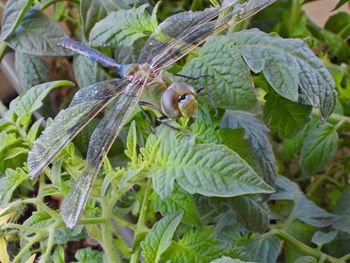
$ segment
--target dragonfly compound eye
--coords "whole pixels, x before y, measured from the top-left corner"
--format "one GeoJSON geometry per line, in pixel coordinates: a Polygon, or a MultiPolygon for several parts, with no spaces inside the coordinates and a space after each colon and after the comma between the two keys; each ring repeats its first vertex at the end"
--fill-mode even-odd
{"type": "Polygon", "coordinates": [[[178,107],[183,117],[192,117],[196,112],[198,108],[198,103],[196,97],[192,94],[188,93],[190,94],[185,94],[179,97],[178,107]]]}
{"type": "Polygon", "coordinates": [[[181,82],[176,82],[169,86],[162,96],[161,103],[163,113],[167,116],[171,118],[184,117],[190,117],[194,115],[198,107],[198,103],[196,99],[197,93],[194,88],[185,83],[181,82]]]}

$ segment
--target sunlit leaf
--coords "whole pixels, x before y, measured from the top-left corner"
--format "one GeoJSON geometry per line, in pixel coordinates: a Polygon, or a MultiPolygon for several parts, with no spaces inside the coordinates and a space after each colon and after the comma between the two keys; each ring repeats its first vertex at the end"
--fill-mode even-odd
{"type": "Polygon", "coordinates": [[[11,200],[13,193],[19,185],[28,179],[28,175],[22,169],[18,168],[15,170],[11,169],[7,169],[5,172],[5,176],[1,177],[0,180],[0,204],[3,205],[7,203],[11,200]]]}
{"type": "Polygon", "coordinates": [[[159,147],[154,143],[152,138],[148,140],[147,145],[148,151],[152,151],[155,155],[150,155],[151,159],[147,156],[147,160],[152,164],[147,174],[152,177],[153,185],[155,189],[162,199],[165,199],[172,191],[175,180],[185,190],[190,193],[197,193],[208,196],[227,197],[231,197],[251,193],[270,193],[274,190],[263,181],[245,161],[237,154],[223,145],[209,144],[192,144],[185,138],[179,139],[175,139],[174,132],[168,129],[163,132],[159,139],[159,147]]]}

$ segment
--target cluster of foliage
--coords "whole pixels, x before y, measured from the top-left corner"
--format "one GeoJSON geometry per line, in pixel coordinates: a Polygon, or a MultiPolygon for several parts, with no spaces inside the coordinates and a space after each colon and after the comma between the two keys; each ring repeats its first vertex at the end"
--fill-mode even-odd
{"type": "MultiPolygon", "coordinates": [[[[56,46],[57,41],[66,35],[59,23],[74,37],[123,63],[135,62],[143,45],[165,18],[175,13],[189,10],[198,11],[217,3],[213,1],[165,1],[161,5],[140,0],[80,0],[59,1],[9,0],[4,7],[0,49],[1,58],[8,46],[15,50],[17,72],[23,93],[6,106],[1,103],[0,142],[0,262],[71,262],[137,262],[141,259],[147,262],[251,262],[272,263],[279,258],[285,262],[347,262],[350,258],[350,215],[349,164],[350,90],[349,47],[350,15],[337,11],[322,29],[311,22],[302,10],[302,0],[280,0],[254,17],[211,39],[172,67],[169,72],[202,78],[192,79],[178,78],[196,87],[207,87],[212,103],[204,93],[200,99],[200,109],[194,119],[179,119],[183,133],[163,126],[152,128],[140,110],[136,110],[114,144],[93,187],[92,193],[79,225],[71,229],[66,228],[60,216],[59,204],[83,169],[88,140],[101,115],[88,125],[74,141],[68,145],[36,181],[28,179],[27,155],[33,143],[61,107],[65,107],[70,100],[74,85],[81,88],[115,77],[115,73],[104,69],[85,57],[75,55],[71,64],[66,56],[73,54],[56,46]]],[[[350,2],[341,0],[335,9],[350,2]]],[[[148,110],[153,117],[160,113],[148,110]]]]}

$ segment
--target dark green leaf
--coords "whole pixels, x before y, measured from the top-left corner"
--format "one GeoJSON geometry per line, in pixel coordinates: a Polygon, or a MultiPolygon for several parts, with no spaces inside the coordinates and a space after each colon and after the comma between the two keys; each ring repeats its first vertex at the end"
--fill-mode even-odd
{"type": "Polygon", "coordinates": [[[263,233],[268,229],[270,218],[269,214],[269,209],[266,203],[255,199],[251,197],[245,197],[244,196],[240,197],[232,198],[228,203],[235,213],[236,218],[236,222],[251,231],[263,233]]]}
{"type": "Polygon", "coordinates": [[[251,150],[254,154],[260,166],[262,172],[261,176],[269,185],[274,186],[275,176],[276,178],[276,173],[275,169],[276,163],[275,157],[270,143],[267,136],[269,130],[262,121],[258,119],[252,114],[247,112],[237,111],[231,111],[227,110],[225,114],[221,121],[220,125],[221,127],[236,128],[243,128],[245,132],[245,138],[250,142],[250,146],[251,150]]]}
{"type": "Polygon", "coordinates": [[[21,52],[16,52],[15,57],[15,64],[16,70],[20,85],[23,90],[27,90],[36,85],[44,83],[49,81],[49,68],[43,61],[40,57],[23,53],[21,52]]]}
{"type": "Polygon", "coordinates": [[[306,198],[303,193],[300,189],[298,185],[292,182],[285,177],[281,176],[278,176],[276,182],[276,191],[271,197],[272,200],[290,200],[294,202],[294,207],[289,216],[291,218],[298,219],[308,224],[318,227],[324,227],[328,226],[334,222],[334,216],[323,209],[317,206],[311,201],[306,198]]]}
{"type": "Polygon", "coordinates": [[[249,260],[254,261],[261,263],[269,263],[276,262],[279,254],[280,248],[280,239],[277,237],[273,235],[269,235],[265,236],[261,236],[252,242],[246,245],[245,244],[245,249],[247,252],[249,256],[249,260]]]}
{"type": "Polygon", "coordinates": [[[80,15],[81,15],[83,31],[85,36],[85,39],[89,39],[89,35],[91,30],[96,23],[107,16],[109,12],[117,11],[121,9],[126,9],[127,7],[123,2],[119,0],[115,1],[111,0],[80,0],[80,15]]]}
{"type": "Polygon", "coordinates": [[[327,233],[320,231],[316,231],[312,238],[312,242],[320,247],[321,247],[326,244],[329,243],[337,236],[338,232],[336,231],[331,231],[327,233]]]}
{"type": "Polygon", "coordinates": [[[349,3],[349,0],[339,0],[337,4],[333,10],[335,10],[339,8],[347,3],[349,3]]]}
{"type": "Polygon", "coordinates": [[[314,107],[320,108],[323,117],[328,117],[332,112],[335,105],[336,93],[333,80],[327,69],[302,40],[298,39],[283,39],[279,37],[274,37],[253,28],[252,30],[242,31],[232,35],[232,39],[233,45],[237,46],[241,51],[244,58],[251,70],[256,73],[262,72],[269,83],[277,93],[290,100],[298,102],[298,88],[300,87],[303,94],[314,107]]]}
{"type": "Polygon", "coordinates": [[[305,140],[302,148],[300,160],[300,164],[303,169],[308,175],[312,175],[319,171],[323,169],[326,164],[333,158],[336,152],[338,143],[338,133],[332,125],[328,123],[324,123],[316,126],[310,131],[305,140]]]}
{"type": "Polygon", "coordinates": [[[154,31],[157,25],[157,21],[146,11],[148,5],[144,5],[136,9],[124,10],[119,11],[110,13],[107,17],[97,23],[92,29],[90,35],[89,41],[91,46],[112,47],[118,46],[121,47],[131,47],[134,42],[138,39],[143,37],[148,36],[154,31]]]}
{"type": "Polygon", "coordinates": [[[312,110],[311,106],[304,105],[297,103],[291,101],[286,99],[274,92],[270,92],[265,96],[266,102],[264,109],[264,117],[268,125],[272,131],[277,133],[282,138],[289,138],[297,134],[307,123],[310,119],[310,115],[312,110]]]}
{"type": "Polygon", "coordinates": [[[184,211],[183,222],[189,224],[196,225],[200,225],[200,220],[198,212],[195,203],[194,199],[189,193],[185,192],[178,187],[175,187],[174,191],[163,201],[157,194],[154,193],[153,204],[155,211],[159,211],[163,215],[173,212],[180,211],[184,211]]]}
{"type": "Polygon", "coordinates": [[[162,254],[164,253],[171,244],[171,241],[176,230],[180,222],[184,212],[176,212],[167,215],[155,224],[146,236],[145,241],[141,242],[141,246],[143,250],[142,254],[145,258],[145,262],[151,263],[158,263],[161,259],[162,254]]]}
{"type": "Polygon", "coordinates": [[[228,109],[247,109],[256,108],[257,103],[254,88],[254,84],[249,69],[243,59],[240,50],[232,46],[232,39],[227,36],[220,36],[206,42],[193,59],[188,61],[181,72],[181,74],[194,77],[207,76],[194,81],[185,80],[196,86],[208,87],[208,91],[218,107],[228,109]]]}
{"type": "Polygon", "coordinates": [[[9,37],[20,24],[22,20],[34,1],[35,0],[10,0],[6,2],[2,16],[2,26],[1,30],[0,41],[3,41],[9,37]]]}
{"type": "Polygon", "coordinates": [[[340,231],[344,231],[345,232],[350,233],[350,210],[349,206],[350,198],[350,190],[346,189],[341,195],[336,205],[334,212],[337,216],[333,225],[334,228],[340,231]]]}
{"type": "Polygon", "coordinates": [[[60,228],[55,232],[54,243],[57,244],[66,244],[67,242],[74,241],[78,241],[87,237],[87,234],[83,226],[77,226],[72,229],[68,229],[68,228],[64,226],[60,228]]]}
{"type": "Polygon", "coordinates": [[[39,11],[35,9],[31,9],[27,14],[23,20],[20,27],[12,34],[10,38],[6,40],[9,46],[16,50],[16,52],[21,52],[41,56],[64,56],[72,53],[66,49],[61,48],[57,47],[57,43],[62,37],[67,37],[62,29],[53,21],[44,14],[39,11]]]}
{"type": "Polygon", "coordinates": [[[75,78],[80,89],[81,88],[86,87],[88,86],[104,80],[105,74],[98,64],[85,56],[78,55],[74,57],[73,65],[74,69],[75,78]]]}

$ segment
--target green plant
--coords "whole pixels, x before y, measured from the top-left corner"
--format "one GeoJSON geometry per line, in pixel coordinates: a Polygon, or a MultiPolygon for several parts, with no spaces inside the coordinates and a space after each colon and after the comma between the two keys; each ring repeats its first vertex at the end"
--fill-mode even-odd
{"type": "MultiPolygon", "coordinates": [[[[181,119],[176,123],[187,135],[163,125],[150,129],[150,125],[140,110],[135,111],[130,121],[126,124],[105,160],[79,225],[71,229],[66,228],[60,216],[60,202],[78,177],[84,165],[88,140],[101,116],[87,126],[73,142],[67,146],[36,181],[31,181],[27,174],[27,153],[46,125],[50,126],[55,113],[70,100],[72,87],[59,92],[65,86],[82,88],[113,77],[114,73],[81,56],[74,56],[72,64],[62,57],[71,53],[56,46],[57,41],[66,34],[53,20],[63,23],[71,35],[124,63],[135,62],[143,45],[158,26],[157,16],[163,18],[187,8],[199,11],[217,1],[179,1],[163,4],[152,10],[153,0],[146,6],[143,1],[127,1],[85,0],[57,1],[11,0],[4,6],[0,56],[4,56],[7,45],[16,51],[16,69],[22,89],[27,90],[8,105],[0,104],[0,261],[53,262],[77,261],[82,262],[138,262],[142,258],[146,262],[276,262],[279,256],[285,262],[347,262],[350,258],[349,181],[349,142],[350,112],[349,27],[350,15],[343,13],[334,14],[323,29],[308,20],[299,0],[280,0],[251,19],[209,40],[171,68],[168,72],[202,78],[194,79],[178,78],[196,87],[207,87],[212,103],[205,94],[200,97],[200,108],[194,119],[181,119]],[[120,227],[127,227],[135,233],[131,249],[120,227]],[[54,11],[51,18],[45,14],[50,7],[54,11]],[[305,39],[285,39],[278,36],[299,37],[305,39]],[[36,112],[46,117],[46,121],[36,116],[36,112]],[[58,104],[54,91],[62,98],[58,104]],[[246,29],[251,24],[261,29],[246,29]]],[[[148,113],[154,118],[158,113],[149,108],[148,113]]],[[[347,1],[339,1],[338,8],[347,1]]]]}

